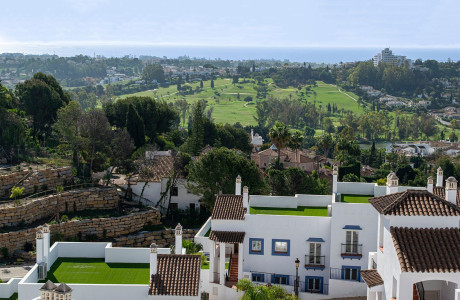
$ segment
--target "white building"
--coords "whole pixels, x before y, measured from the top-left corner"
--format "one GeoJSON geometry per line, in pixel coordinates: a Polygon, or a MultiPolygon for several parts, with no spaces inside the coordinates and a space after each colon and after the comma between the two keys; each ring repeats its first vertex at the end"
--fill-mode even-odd
{"type": "MultiPolygon", "coordinates": [[[[203,289],[210,293],[210,299],[237,299],[236,290],[231,288],[239,279],[246,278],[256,283],[265,284],[269,283],[282,285],[287,291],[295,292],[297,270],[298,274],[298,291],[300,299],[326,299],[365,296],[369,293],[360,271],[369,268],[369,253],[377,252],[379,225],[379,213],[369,202],[369,198],[388,195],[389,200],[396,193],[402,193],[410,189],[422,193],[428,193],[425,188],[419,188],[398,186],[398,178],[392,171],[387,178],[387,186],[365,183],[353,183],[337,182],[338,171],[336,166],[333,173],[333,195],[298,195],[291,197],[249,195],[246,186],[241,196],[241,182],[237,181],[235,195],[218,195],[211,217],[196,235],[195,240],[203,244],[205,253],[209,253],[209,268],[208,281],[203,280],[203,289]],[[225,263],[230,263],[229,272],[224,269],[225,263]],[[299,263],[296,270],[297,259],[299,263]]],[[[460,220],[460,216],[456,218],[456,225],[460,220]]],[[[403,297],[397,299],[410,299],[403,297]]]]}
{"type": "MultiPolygon", "coordinates": [[[[377,251],[369,253],[369,270],[362,270],[362,275],[368,286],[367,299],[371,300],[414,299],[439,300],[460,300],[460,233],[459,229],[460,211],[457,201],[457,181],[451,176],[446,182],[445,194],[443,198],[437,196],[426,190],[422,191],[412,190],[370,199],[371,203],[379,214],[379,222],[377,251]]],[[[430,188],[434,188],[432,182],[430,188]]]]}
{"type": "Polygon", "coordinates": [[[373,60],[374,66],[376,67],[381,63],[391,64],[393,65],[400,66],[404,64],[407,60],[410,64],[412,62],[405,57],[407,56],[394,55],[390,49],[386,48],[381,51],[381,52],[374,55],[373,60]]]}
{"type": "Polygon", "coordinates": [[[146,157],[150,162],[146,168],[149,168],[149,176],[145,177],[141,174],[130,185],[135,198],[139,198],[146,205],[159,207],[162,213],[166,212],[168,206],[172,209],[189,210],[200,210],[200,200],[201,196],[195,195],[186,187],[187,181],[183,175],[179,174],[173,186],[170,180],[174,171],[174,158],[170,151],[146,151],[146,157]],[[167,192],[168,186],[170,190],[167,192]],[[171,199],[169,203],[169,198],[171,199]]]}
{"type": "Polygon", "coordinates": [[[0,283],[0,298],[10,298],[14,293],[18,293],[18,300],[99,300],[103,299],[118,300],[134,299],[139,300],[144,299],[148,300],[161,299],[182,300],[189,299],[197,300],[201,298],[201,255],[187,255],[182,247],[182,228],[179,223],[175,230],[175,253],[171,254],[170,248],[158,248],[154,243],[148,248],[120,248],[112,247],[112,243],[102,242],[57,242],[50,248],[49,232],[38,230],[36,242],[37,256],[37,262],[24,278],[13,278],[7,283],[0,283]],[[67,279],[67,284],[62,283],[58,286],[48,279],[55,277],[67,279]],[[79,272],[83,274],[82,278],[73,277],[73,272],[79,272]],[[92,282],[96,277],[98,282],[92,282]],[[99,281],[108,282],[103,284],[99,281]],[[75,280],[80,282],[71,282],[75,280]]]}
{"type": "Polygon", "coordinates": [[[261,146],[263,145],[263,138],[257,133],[254,134],[253,128],[252,130],[251,128],[251,133],[250,137],[251,139],[251,143],[256,150],[259,151],[261,146]]]}

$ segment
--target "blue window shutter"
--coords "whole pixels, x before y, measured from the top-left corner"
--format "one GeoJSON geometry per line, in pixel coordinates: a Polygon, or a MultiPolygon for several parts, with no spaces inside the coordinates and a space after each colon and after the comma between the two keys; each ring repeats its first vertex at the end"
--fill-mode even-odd
{"type": "Polygon", "coordinates": [[[290,276],[286,275],[286,284],[289,285],[289,277],[290,276]]]}
{"type": "Polygon", "coordinates": [[[265,274],[261,274],[261,278],[262,282],[265,282],[264,275],[265,274]]]}
{"type": "Polygon", "coordinates": [[[320,281],[320,294],[323,294],[323,279],[321,276],[320,281]]]}
{"type": "Polygon", "coordinates": [[[271,276],[271,283],[274,284],[275,275],[273,273],[271,276]]]}

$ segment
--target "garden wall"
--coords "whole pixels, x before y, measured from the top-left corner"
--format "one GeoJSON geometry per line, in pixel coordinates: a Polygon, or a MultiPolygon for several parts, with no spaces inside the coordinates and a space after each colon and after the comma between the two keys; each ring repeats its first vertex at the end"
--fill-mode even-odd
{"type": "Polygon", "coordinates": [[[0,176],[0,197],[9,197],[11,192],[11,188],[15,185],[31,172],[33,174],[17,186],[24,187],[23,195],[27,195],[36,193],[42,191],[45,186],[47,190],[53,188],[56,186],[65,186],[70,182],[72,175],[71,167],[63,167],[59,168],[51,168],[37,171],[27,170],[15,172],[0,176]]]}
{"type": "MultiPolygon", "coordinates": [[[[125,216],[109,218],[104,218],[85,220],[74,220],[57,224],[50,225],[51,239],[54,240],[59,232],[60,238],[67,239],[76,239],[78,236],[81,240],[94,239],[100,240],[103,239],[112,239],[121,236],[140,231],[146,225],[156,225],[161,223],[160,219],[161,217],[160,212],[156,209],[149,210],[130,214],[125,216]]],[[[0,248],[6,247],[11,255],[15,250],[24,250],[25,243],[30,243],[35,245],[35,239],[37,228],[32,228],[23,230],[0,234],[0,248]]]]}
{"type": "MultiPolygon", "coordinates": [[[[55,194],[39,198],[24,200],[17,206],[13,203],[4,204],[0,205],[0,228],[7,226],[15,226],[21,223],[28,224],[56,214],[57,210],[58,195],[55,194]]],[[[60,196],[59,207],[60,213],[65,213],[86,210],[99,210],[114,209],[118,208],[120,199],[116,189],[112,187],[97,188],[82,189],[63,192],[60,196]]]]}

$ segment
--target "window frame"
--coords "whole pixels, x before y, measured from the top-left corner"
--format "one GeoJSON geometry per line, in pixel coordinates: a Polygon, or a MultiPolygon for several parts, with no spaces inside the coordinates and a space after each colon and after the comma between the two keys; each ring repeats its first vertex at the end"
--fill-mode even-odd
{"type": "Polygon", "coordinates": [[[289,275],[276,274],[272,274],[271,278],[271,282],[272,284],[285,285],[289,285],[289,275]],[[278,284],[277,282],[276,284],[275,279],[279,279],[280,280],[278,284]],[[285,279],[285,283],[281,283],[282,278],[283,279],[285,279]]]}
{"type": "Polygon", "coordinates": [[[359,266],[342,266],[342,272],[341,276],[342,280],[355,281],[361,281],[361,278],[360,273],[361,267],[359,266]],[[352,275],[351,271],[354,270],[356,270],[357,279],[348,279],[346,277],[346,270],[349,269],[350,271],[350,278],[352,277],[351,274],[352,275]]]}
{"type": "Polygon", "coordinates": [[[305,291],[308,293],[314,293],[323,294],[323,290],[324,290],[323,286],[324,282],[324,277],[318,276],[305,276],[305,291]],[[320,282],[320,287],[318,291],[310,292],[308,291],[309,287],[309,280],[319,280],[320,282]]]}
{"type": "Polygon", "coordinates": [[[272,239],[272,255],[275,256],[290,256],[290,240],[284,239],[272,239]],[[277,242],[285,242],[287,243],[286,252],[283,252],[275,251],[275,246],[277,242]]]}
{"type": "Polygon", "coordinates": [[[262,238],[250,238],[249,241],[249,254],[258,255],[264,255],[264,239],[262,238]],[[252,247],[252,243],[253,241],[257,241],[261,242],[261,250],[259,251],[254,251],[252,247]]]}
{"type": "Polygon", "coordinates": [[[265,277],[264,275],[266,274],[256,273],[252,273],[251,276],[252,282],[264,283],[265,281],[265,277]],[[262,280],[253,280],[258,277],[262,280]]]}
{"type": "Polygon", "coordinates": [[[179,195],[179,190],[177,186],[174,186],[170,187],[170,196],[173,197],[178,197],[179,195]]]}
{"type": "Polygon", "coordinates": [[[320,242],[309,242],[309,264],[314,265],[321,265],[322,243],[320,242]],[[310,262],[312,258],[313,256],[314,258],[314,262],[310,262]],[[312,245],[313,247],[313,254],[312,251],[312,245]],[[319,254],[318,251],[318,245],[319,247],[319,254]]]}

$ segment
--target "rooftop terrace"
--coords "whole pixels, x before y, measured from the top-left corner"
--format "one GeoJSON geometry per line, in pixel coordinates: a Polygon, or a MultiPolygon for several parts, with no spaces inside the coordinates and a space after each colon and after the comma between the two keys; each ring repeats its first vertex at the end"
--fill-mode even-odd
{"type": "Polygon", "coordinates": [[[149,264],[131,263],[105,263],[104,258],[58,258],[51,268],[45,281],[50,280],[55,283],[62,282],[78,284],[149,284],[149,264]]]}
{"type": "Polygon", "coordinates": [[[372,195],[356,195],[346,194],[342,194],[341,197],[341,202],[352,203],[369,203],[369,198],[375,197],[372,195]]]}
{"type": "Polygon", "coordinates": [[[250,207],[250,214],[258,214],[279,215],[303,216],[308,216],[327,217],[327,207],[300,206],[296,208],[287,208],[265,207],[250,207]]]}

